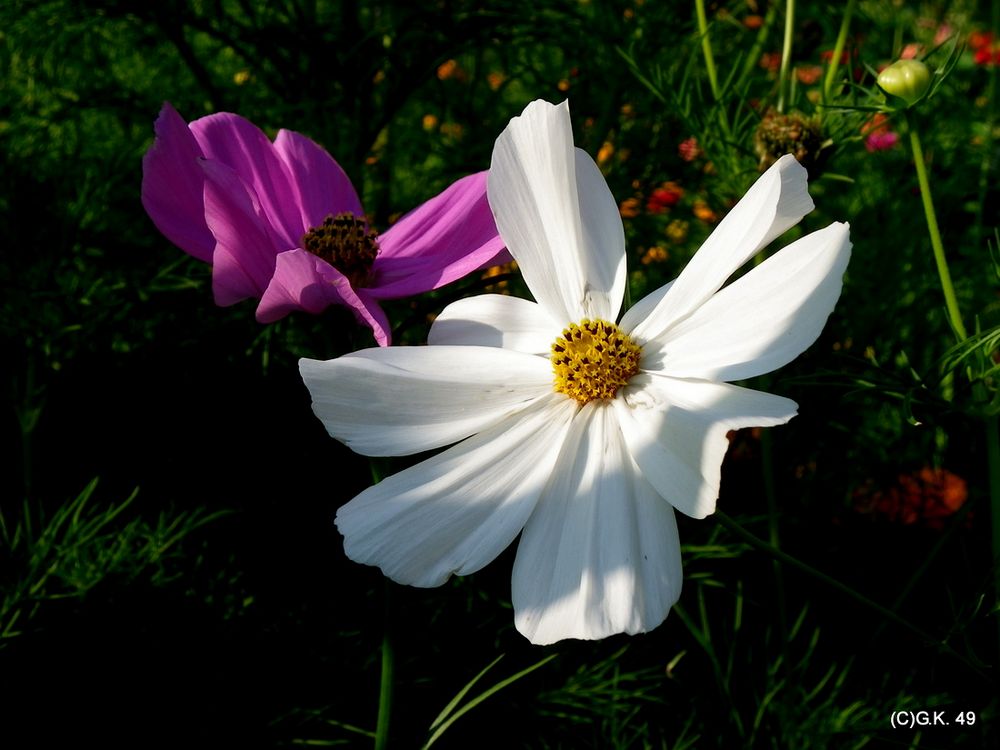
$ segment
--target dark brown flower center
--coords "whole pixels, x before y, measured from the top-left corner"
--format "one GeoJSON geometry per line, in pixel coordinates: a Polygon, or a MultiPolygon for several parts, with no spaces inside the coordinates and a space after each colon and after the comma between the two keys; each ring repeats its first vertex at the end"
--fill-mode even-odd
{"type": "Polygon", "coordinates": [[[370,284],[372,266],[379,251],[376,232],[368,227],[365,220],[350,213],[341,213],[335,216],[327,216],[321,225],[311,228],[302,238],[303,248],[327,262],[346,276],[353,288],[364,288],[370,284]]]}

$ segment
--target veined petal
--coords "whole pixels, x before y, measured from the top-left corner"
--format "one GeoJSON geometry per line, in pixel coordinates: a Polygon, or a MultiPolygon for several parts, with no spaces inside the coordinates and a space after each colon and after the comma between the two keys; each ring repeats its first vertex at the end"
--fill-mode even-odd
{"type": "Polygon", "coordinates": [[[789,245],[716,294],[691,315],[643,348],[642,368],[677,377],[727,381],[747,378],[773,371],[794,359],[818,338],[841,293],[842,279],[850,257],[849,226],[836,222],[789,245]]]}
{"type": "Polygon", "coordinates": [[[447,306],[433,323],[428,336],[428,343],[432,345],[472,345],[498,347],[544,356],[548,356],[552,344],[561,332],[563,324],[553,321],[541,306],[531,301],[506,295],[489,294],[461,299],[447,306]]]}
{"type": "Polygon", "coordinates": [[[143,173],[141,195],[143,205],[156,226],[169,240],[186,252],[202,261],[211,262],[215,245],[215,241],[205,221],[203,195],[204,176],[198,161],[203,155],[187,124],[169,103],[164,104],[154,126],[156,138],[152,146],[143,158],[143,173]]]}
{"type": "Polygon", "coordinates": [[[200,163],[204,176],[204,214],[206,222],[216,241],[213,257],[213,287],[216,303],[223,306],[232,304],[248,297],[259,297],[273,275],[276,251],[271,227],[261,211],[257,197],[232,169],[218,162],[202,158],[200,163]]]}
{"type": "Polygon", "coordinates": [[[567,102],[557,106],[537,100],[527,106],[521,116],[514,118],[496,141],[486,189],[501,237],[519,266],[534,297],[552,317],[569,323],[585,317],[597,317],[612,321],[616,319],[624,293],[625,273],[624,231],[617,205],[602,175],[588,155],[574,149],[567,102]]]}
{"type": "Polygon", "coordinates": [[[286,167],[269,139],[258,127],[240,116],[229,113],[217,113],[191,122],[190,128],[206,157],[218,161],[234,170],[245,183],[250,186],[258,198],[261,208],[280,240],[279,252],[299,246],[306,229],[297,201],[298,195],[292,184],[286,167]]]}
{"type": "Polygon", "coordinates": [[[558,394],[550,394],[529,408],[439,454],[374,485],[338,510],[337,525],[345,539],[345,553],[355,561],[380,567],[387,576],[400,583],[425,587],[441,585],[453,574],[467,575],[488,564],[513,541],[535,506],[575,412],[575,406],[558,394]]]}
{"type": "Polygon", "coordinates": [[[721,288],[728,278],[764,246],[795,224],[815,207],[807,191],[807,172],[790,154],[782,157],[761,176],[716,228],[676,279],[670,291],[644,321],[635,326],[632,333],[642,343],[659,336],[695,310],[721,288]]]}
{"type": "Polygon", "coordinates": [[[337,162],[322,148],[307,137],[292,131],[280,130],[273,144],[276,154],[283,162],[291,178],[290,182],[301,217],[301,226],[307,230],[320,225],[327,216],[348,213],[364,219],[364,213],[361,202],[349,178],[337,162]]]}
{"type": "Polygon", "coordinates": [[[451,444],[508,419],[513,414],[552,392],[552,377],[547,359],[502,349],[464,346],[434,346],[430,347],[393,347],[358,351],[330,361],[300,360],[300,372],[312,395],[314,411],[332,435],[363,455],[406,455],[451,444]]]}
{"type": "Polygon", "coordinates": [[[635,326],[647,318],[668,292],[674,282],[671,281],[651,292],[635,303],[624,313],[619,324],[620,329],[624,332],[630,334],[635,326]]]}
{"type": "Polygon", "coordinates": [[[379,237],[380,251],[373,267],[374,279],[370,292],[381,299],[396,298],[424,292],[440,287],[488,265],[505,262],[507,257],[486,197],[486,171],[461,178],[443,191],[400,219],[379,237]]]}
{"type": "Polygon", "coordinates": [[[352,288],[349,281],[341,272],[313,254],[298,248],[278,254],[276,261],[275,271],[262,296],[256,312],[256,319],[263,324],[273,322],[294,311],[301,310],[317,315],[330,305],[340,304],[350,308],[360,323],[372,328],[376,342],[381,346],[389,345],[390,329],[388,319],[375,300],[352,288]]]}
{"type": "Polygon", "coordinates": [[[789,399],[724,383],[677,379],[640,373],[621,391],[613,402],[629,452],[645,478],[659,494],[678,510],[694,518],[703,518],[714,511],[719,490],[722,462],[729,445],[726,433],[730,430],[753,426],[768,427],[786,423],[797,413],[797,405],[789,399]]]}
{"type": "Polygon", "coordinates": [[[596,639],[623,632],[632,634],[651,630],[662,622],[681,591],[681,556],[673,510],[652,490],[630,458],[612,407],[604,402],[590,402],[576,414],[550,480],[526,526],[519,545],[513,571],[512,592],[516,628],[534,644],[548,644],[566,638],[596,639]]]}

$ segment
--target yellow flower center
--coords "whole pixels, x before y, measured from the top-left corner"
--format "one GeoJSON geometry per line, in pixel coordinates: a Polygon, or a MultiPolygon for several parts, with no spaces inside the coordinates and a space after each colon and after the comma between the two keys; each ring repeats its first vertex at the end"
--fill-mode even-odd
{"type": "Polygon", "coordinates": [[[348,278],[353,288],[364,288],[370,283],[372,265],[379,251],[376,232],[368,227],[364,219],[349,213],[342,213],[335,216],[327,216],[321,225],[311,228],[302,239],[303,248],[334,266],[348,278]]]}
{"type": "Polygon", "coordinates": [[[578,324],[570,324],[551,346],[551,360],[554,373],[554,390],[577,400],[581,405],[595,399],[612,399],[620,388],[638,372],[642,349],[614,324],[600,319],[584,319],[578,324]]]}

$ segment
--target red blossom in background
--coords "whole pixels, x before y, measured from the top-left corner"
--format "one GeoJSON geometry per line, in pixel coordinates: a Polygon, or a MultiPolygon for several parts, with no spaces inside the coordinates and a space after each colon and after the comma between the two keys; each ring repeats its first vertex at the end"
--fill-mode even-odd
{"type": "Polygon", "coordinates": [[[871,481],[854,491],[854,508],[860,513],[867,514],[905,525],[918,525],[932,529],[941,529],[948,518],[962,508],[968,496],[967,483],[963,478],[943,468],[925,467],[916,472],[899,475],[896,484],[886,490],[876,489],[871,481]]]}
{"type": "Polygon", "coordinates": [[[992,32],[974,31],[969,36],[969,45],[973,52],[973,60],[976,65],[983,66],[991,66],[1000,65],[1000,44],[996,44],[994,40],[994,36],[992,32]]]}
{"type": "Polygon", "coordinates": [[[691,162],[698,158],[703,153],[696,138],[692,136],[686,139],[679,144],[678,149],[679,156],[686,162],[691,162]]]}
{"type": "Polygon", "coordinates": [[[648,199],[646,205],[648,213],[655,214],[663,214],[670,208],[674,206],[681,200],[684,195],[684,190],[676,183],[671,181],[662,183],[660,186],[653,190],[648,199]]]}

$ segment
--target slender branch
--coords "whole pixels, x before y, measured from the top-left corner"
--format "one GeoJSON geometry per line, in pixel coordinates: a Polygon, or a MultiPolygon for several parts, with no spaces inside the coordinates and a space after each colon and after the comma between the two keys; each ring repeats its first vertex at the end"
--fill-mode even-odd
{"type": "Polygon", "coordinates": [[[836,77],[848,34],[851,19],[858,0],[849,0],[843,15],[831,59],[829,63],[823,85],[823,102],[828,101],[833,84],[836,77]]]}
{"type": "Polygon", "coordinates": [[[388,742],[393,701],[395,657],[392,635],[392,620],[393,616],[391,582],[385,578],[384,585],[384,624],[383,639],[381,649],[381,670],[379,699],[375,741],[375,750],[385,750],[390,746],[388,742]]]}
{"type": "Polygon", "coordinates": [[[721,96],[711,43],[708,33],[708,26],[704,0],[696,0],[696,8],[698,28],[699,34],[701,38],[701,44],[704,57],[706,70],[714,99],[718,102],[721,96]]]}
{"type": "Polygon", "coordinates": [[[790,92],[790,65],[792,54],[792,45],[794,32],[795,0],[787,0],[783,43],[779,76],[779,93],[777,107],[778,113],[784,113],[790,92]]]}
{"type": "Polygon", "coordinates": [[[961,340],[968,338],[962,319],[947,263],[934,208],[922,147],[917,129],[908,122],[911,147],[930,239],[951,325],[961,340]]]}

